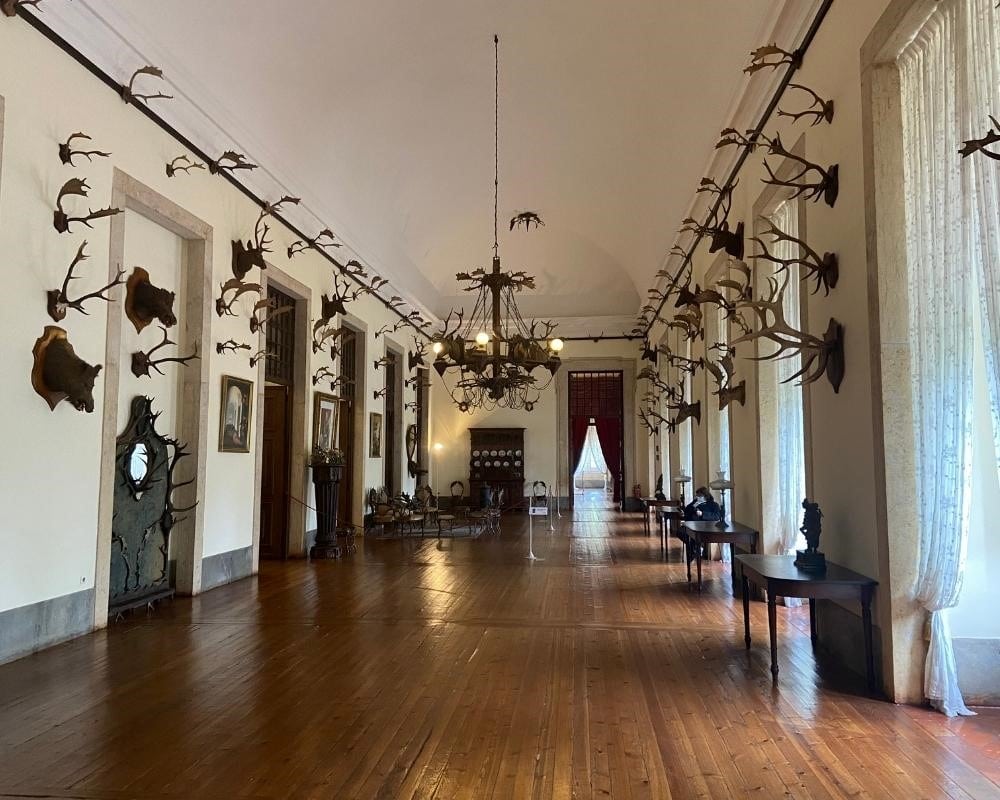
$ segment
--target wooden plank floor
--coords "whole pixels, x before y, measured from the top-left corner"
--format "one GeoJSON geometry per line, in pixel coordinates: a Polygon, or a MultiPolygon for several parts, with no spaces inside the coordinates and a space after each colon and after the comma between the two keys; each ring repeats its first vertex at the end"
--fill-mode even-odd
{"type": "Polygon", "coordinates": [[[740,604],[732,602],[723,565],[708,564],[706,594],[689,593],[677,549],[664,564],[658,539],[642,537],[639,519],[593,509],[562,518],[555,533],[536,529],[535,552],[546,560],[527,563],[524,517],[508,517],[502,537],[476,540],[373,540],[345,562],[265,564],[261,576],[216,590],[0,667],[0,796],[79,798],[617,798],[1000,798],[1000,712],[954,721],[922,709],[898,707],[859,696],[860,681],[818,666],[810,646],[806,611],[780,608],[782,673],[776,687],[769,679],[765,605],[754,603],[755,646],[744,652],[740,604]]]}

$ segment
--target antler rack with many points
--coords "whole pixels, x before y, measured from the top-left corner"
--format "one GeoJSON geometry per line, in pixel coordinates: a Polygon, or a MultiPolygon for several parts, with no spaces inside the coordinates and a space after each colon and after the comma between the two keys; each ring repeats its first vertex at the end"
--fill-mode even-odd
{"type": "Polygon", "coordinates": [[[537,212],[527,211],[516,214],[511,218],[509,226],[510,231],[523,226],[526,231],[530,230],[531,226],[534,225],[536,229],[545,225],[540,216],[537,212]]]}
{"type": "Polygon", "coordinates": [[[209,160],[208,164],[208,168],[211,174],[215,175],[220,174],[225,171],[231,174],[239,170],[243,170],[250,171],[258,168],[257,165],[248,161],[246,156],[236,151],[226,151],[217,160],[209,160]]]}
{"type": "Polygon", "coordinates": [[[302,239],[295,242],[287,248],[287,257],[290,259],[297,255],[310,249],[320,251],[326,248],[340,248],[342,244],[336,241],[334,233],[328,227],[319,232],[315,237],[302,239]]]}
{"type": "Polygon", "coordinates": [[[216,350],[217,354],[235,353],[241,350],[251,351],[251,345],[239,342],[233,339],[230,339],[216,344],[216,350]]]}
{"type": "Polygon", "coordinates": [[[262,330],[272,321],[278,317],[291,312],[295,309],[293,304],[277,307],[274,301],[265,298],[258,301],[255,305],[251,315],[249,324],[251,333],[257,333],[262,330]],[[258,312],[262,310],[266,311],[262,317],[258,316],[258,312]]]}
{"type": "Polygon", "coordinates": [[[719,411],[724,410],[734,400],[742,406],[746,403],[746,380],[741,380],[739,384],[733,384],[735,370],[733,360],[735,353],[735,349],[723,343],[715,343],[709,350],[719,350],[720,357],[717,363],[706,359],[705,364],[706,369],[714,378],[717,388],[714,393],[719,399],[719,411]]]}
{"type": "Polygon", "coordinates": [[[163,72],[159,67],[148,65],[136,70],[132,75],[128,83],[121,87],[120,94],[123,100],[127,103],[133,103],[137,101],[147,102],[154,99],[173,99],[171,95],[158,92],[150,94],[137,92],[134,87],[136,81],[139,76],[146,75],[159,79],[163,79],[163,72]]]}
{"type": "Polygon", "coordinates": [[[65,165],[76,166],[73,161],[74,157],[79,156],[85,157],[92,162],[94,157],[106,158],[111,156],[111,153],[97,150],[77,150],[73,148],[73,141],[77,139],[92,141],[92,137],[82,132],[77,132],[70,135],[66,142],[60,143],[59,148],[59,153],[60,161],[65,165]]]}
{"type": "Polygon", "coordinates": [[[965,158],[978,152],[994,160],[1000,160],[1000,153],[985,149],[989,146],[1000,142],[1000,124],[995,117],[989,116],[992,126],[983,137],[964,141],[962,147],[959,151],[960,155],[965,158]]]}
{"type": "Polygon", "coordinates": [[[759,47],[751,52],[751,63],[743,71],[749,75],[765,69],[776,69],[782,65],[786,65],[796,68],[801,66],[803,54],[799,51],[787,51],[773,43],[772,44],[759,47]],[[769,60],[773,58],[777,60],[769,60]]]}
{"type": "Polygon", "coordinates": [[[839,262],[836,254],[828,252],[821,256],[804,241],[783,231],[767,218],[761,218],[768,227],[760,235],[772,237],[774,245],[783,242],[791,244],[800,255],[787,258],[781,258],[770,251],[761,237],[751,238],[763,251],[752,258],[771,261],[778,266],[774,272],[782,271],[793,265],[799,265],[806,271],[801,280],[815,278],[814,295],[823,287],[825,295],[829,295],[830,290],[836,287],[839,277],[839,262]]]}
{"type": "Polygon", "coordinates": [[[166,173],[169,178],[173,177],[179,172],[189,173],[191,170],[196,169],[205,170],[205,165],[194,161],[184,154],[176,157],[166,164],[166,173]]]}
{"type": "Polygon", "coordinates": [[[131,372],[137,377],[150,377],[150,368],[162,375],[163,371],[158,366],[167,363],[179,363],[185,366],[189,361],[199,359],[196,342],[192,355],[184,357],[170,357],[157,359],[153,358],[154,354],[163,347],[176,344],[169,340],[167,329],[161,326],[163,340],[148,351],[133,352],[131,360],[131,372]]]}
{"type": "Polygon", "coordinates": [[[88,314],[84,307],[86,301],[92,299],[98,299],[110,302],[111,298],[103,294],[116,286],[124,284],[124,270],[119,268],[116,277],[108,284],[99,290],[71,299],[68,295],[70,281],[80,277],[73,274],[75,268],[83,261],[88,259],[85,250],[88,242],[84,241],[80,246],[67,271],[61,289],[47,291],[47,309],[51,318],[56,321],[62,321],[70,308],[84,314],[88,314]]]}
{"type": "Polygon", "coordinates": [[[277,357],[277,353],[273,352],[268,352],[266,348],[261,350],[260,350],[250,358],[249,363],[251,368],[256,368],[258,363],[262,360],[267,361],[265,360],[277,357]]]}
{"type": "Polygon", "coordinates": [[[684,220],[684,230],[690,230],[710,237],[709,253],[714,253],[723,250],[732,257],[742,260],[744,252],[744,223],[740,220],[734,231],[730,229],[728,218],[731,210],[733,192],[739,182],[737,180],[725,190],[713,178],[703,177],[696,192],[714,194],[718,199],[718,204],[714,207],[710,223],[706,226],[700,225],[692,218],[684,220]]]}
{"type": "Polygon", "coordinates": [[[237,278],[233,278],[221,285],[220,295],[216,300],[216,312],[219,317],[226,316],[237,316],[232,309],[237,300],[243,295],[250,292],[255,293],[259,295],[263,293],[263,288],[261,284],[255,283],[245,283],[237,278]],[[233,293],[228,301],[225,299],[226,293],[232,291],[233,293]]]}
{"type": "Polygon", "coordinates": [[[238,240],[232,240],[232,271],[235,277],[242,281],[248,272],[255,267],[266,270],[264,254],[271,252],[269,247],[272,243],[267,237],[270,230],[266,220],[270,216],[274,215],[283,204],[297,204],[301,201],[296,197],[285,196],[274,203],[264,203],[258,216],[254,229],[254,238],[245,242],[238,240]]]}
{"type": "Polygon", "coordinates": [[[825,121],[831,125],[834,117],[834,101],[822,99],[814,90],[802,85],[790,83],[786,89],[798,90],[808,93],[812,99],[810,106],[801,112],[789,112],[779,109],[777,113],[779,117],[786,117],[796,121],[800,119],[812,117],[811,126],[815,126],[825,121]]]}
{"type": "Polygon", "coordinates": [[[90,188],[84,179],[72,178],[65,183],[58,194],[53,220],[54,228],[60,233],[69,233],[72,223],[80,223],[92,229],[91,221],[116,215],[122,213],[122,209],[108,207],[97,211],[88,209],[88,214],[83,217],[74,217],[69,215],[63,207],[64,197],[71,196],[87,197],[90,188]]]}

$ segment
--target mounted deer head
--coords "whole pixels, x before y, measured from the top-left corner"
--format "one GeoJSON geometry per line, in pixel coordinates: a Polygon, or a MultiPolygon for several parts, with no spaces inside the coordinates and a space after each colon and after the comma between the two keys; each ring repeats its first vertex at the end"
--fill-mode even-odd
{"type": "Polygon", "coordinates": [[[762,218],[769,228],[762,232],[762,236],[771,236],[774,244],[785,242],[792,244],[801,255],[787,259],[781,258],[771,253],[763,240],[757,236],[752,238],[762,252],[752,257],[770,261],[777,265],[775,272],[786,270],[790,265],[800,265],[805,272],[801,277],[803,281],[815,277],[815,286],[811,294],[816,294],[820,288],[824,289],[825,295],[829,295],[830,290],[836,287],[839,277],[839,263],[836,254],[828,252],[821,256],[801,239],[790,235],[781,230],[770,219],[762,218]]]}
{"type": "Polygon", "coordinates": [[[733,340],[732,345],[757,340],[771,341],[778,348],[771,354],[757,357],[752,360],[771,360],[801,356],[801,368],[782,382],[787,382],[801,377],[800,385],[812,384],[825,374],[837,394],[844,376],[844,354],[843,327],[832,317],[827,330],[822,338],[798,330],[789,325],[784,317],[784,294],[788,280],[787,272],[780,286],[776,278],[768,278],[770,290],[769,296],[765,299],[746,301],[740,305],[752,310],[759,325],[756,329],[733,340]]]}
{"type": "Polygon", "coordinates": [[[460,309],[457,313],[451,310],[443,322],[440,333],[433,340],[441,345],[441,350],[436,356],[433,367],[441,376],[447,368],[448,361],[460,366],[466,363],[465,340],[458,334],[462,327],[464,311],[460,309]],[[453,313],[455,317],[454,327],[451,326],[453,313]]]}
{"type": "Polygon", "coordinates": [[[786,88],[792,90],[798,90],[808,93],[812,99],[810,106],[803,111],[790,113],[779,109],[778,116],[790,118],[794,121],[805,118],[813,118],[810,126],[815,126],[823,122],[832,123],[834,116],[834,102],[825,100],[812,90],[803,85],[790,83],[786,88]]]}
{"type": "Polygon", "coordinates": [[[290,259],[297,255],[310,249],[318,251],[322,251],[326,248],[340,248],[342,243],[336,242],[334,233],[328,228],[321,230],[315,237],[297,241],[288,247],[286,256],[290,259]]]}
{"type": "Polygon", "coordinates": [[[987,157],[996,160],[1000,160],[1000,153],[985,149],[989,146],[1000,142],[1000,124],[995,117],[989,116],[992,126],[982,138],[966,140],[959,152],[963,159],[977,152],[981,153],[987,157]]]}
{"type": "Polygon", "coordinates": [[[74,140],[79,139],[88,141],[92,141],[90,136],[82,132],[78,132],[70,135],[67,141],[59,145],[59,153],[60,161],[65,165],[75,166],[73,159],[77,156],[81,156],[86,157],[91,163],[94,157],[106,158],[112,155],[110,152],[105,152],[97,150],[74,150],[72,144],[74,140]]]}
{"type": "Polygon", "coordinates": [[[85,252],[88,243],[84,241],[80,246],[67,271],[61,289],[47,291],[47,308],[49,316],[56,321],[62,321],[70,308],[84,314],[88,314],[84,307],[86,301],[92,299],[99,299],[109,303],[112,299],[104,294],[109,290],[124,283],[123,277],[124,271],[119,268],[115,278],[108,284],[97,291],[86,294],[76,298],[70,298],[68,292],[70,281],[79,278],[73,274],[76,265],[88,258],[85,252]]]}
{"type": "Polygon", "coordinates": [[[210,173],[214,175],[229,172],[231,175],[240,170],[248,171],[258,169],[257,165],[252,163],[247,160],[246,156],[238,152],[229,150],[223,153],[218,159],[208,161],[208,168],[210,173]]]}
{"type": "Polygon", "coordinates": [[[414,350],[408,352],[408,370],[412,372],[419,366],[426,366],[425,358],[427,354],[427,343],[414,338],[414,350]]]}
{"type": "Polygon", "coordinates": [[[192,169],[198,169],[203,170],[207,167],[203,164],[195,162],[184,154],[176,157],[166,164],[166,173],[169,178],[173,177],[179,172],[189,173],[192,169]]]}
{"type": "Polygon", "coordinates": [[[709,193],[716,196],[718,205],[714,207],[712,216],[707,225],[700,225],[690,218],[684,221],[685,226],[694,226],[683,228],[710,237],[709,253],[714,253],[723,250],[734,258],[742,259],[744,252],[744,224],[740,221],[734,230],[730,230],[728,218],[731,211],[733,191],[738,183],[737,181],[727,188],[723,188],[713,179],[704,176],[696,193],[709,193]]]}
{"type": "Polygon", "coordinates": [[[89,210],[85,217],[71,217],[63,207],[64,197],[73,196],[87,197],[90,188],[84,179],[73,178],[67,181],[60,190],[58,196],[53,218],[54,228],[60,233],[69,232],[72,223],[80,223],[92,229],[91,221],[116,215],[122,213],[122,209],[110,208],[101,209],[97,211],[89,210]]]}
{"type": "Polygon", "coordinates": [[[267,237],[269,230],[266,219],[280,209],[281,205],[288,203],[298,204],[300,199],[286,196],[275,203],[264,203],[254,227],[254,238],[245,242],[238,240],[232,240],[232,274],[241,282],[252,268],[266,269],[265,254],[271,252],[270,247],[272,243],[267,237]]]}
{"type": "Polygon", "coordinates": [[[94,409],[93,389],[96,378],[102,369],[101,365],[91,366],[78,357],[69,341],[65,330],[57,326],[45,326],[42,336],[37,339],[32,351],[34,359],[31,378],[33,388],[45,400],[53,411],[62,400],[67,400],[76,410],[92,413],[94,409]]]}
{"type": "Polygon", "coordinates": [[[167,363],[178,363],[185,365],[190,361],[200,358],[197,351],[197,343],[195,343],[194,350],[190,356],[182,357],[169,357],[156,359],[152,358],[156,352],[166,346],[176,344],[168,339],[167,328],[161,327],[163,338],[161,342],[145,352],[141,351],[132,353],[131,362],[131,372],[137,377],[150,377],[150,369],[154,370],[161,375],[165,374],[158,366],[167,363]]]}
{"type": "Polygon", "coordinates": [[[173,96],[158,92],[150,94],[137,92],[134,87],[136,80],[139,76],[146,75],[159,79],[163,79],[163,73],[161,69],[155,66],[147,65],[136,70],[132,75],[128,83],[122,86],[120,90],[120,94],[125,103],[134,103],[137,101],[147,102],[154,99],[172,99],[173,96]]]}
{"type": "Polygon", "coordinates": [[[228,353],[235,353],[241,350],[251,351],[251,345],[239,342],[233,339],[230,339],[216,344],[216,352],[220,355],[228,353]]]}
{"type": "Polygon", "coordinates": [[[245,283],[235,277],[221,285],[220,297],[216,299],[216,311],[219,318],[226,315],[237,316],[232,309],[242,295],[253,292],[260,296],[263,292],[263,285],[256,283],[245,283]],[[225,300],[226,292],[233,292],[229,300],[225,300]]]}
{"type": "Polygon", "coordinates": [[[173,310],[175,293],[151,284],[148,272],[143,268],[135,267],[126,285],[125,314],[139,333],[156,319],[166,328],[172,327],[178,322],[173,310]]]}

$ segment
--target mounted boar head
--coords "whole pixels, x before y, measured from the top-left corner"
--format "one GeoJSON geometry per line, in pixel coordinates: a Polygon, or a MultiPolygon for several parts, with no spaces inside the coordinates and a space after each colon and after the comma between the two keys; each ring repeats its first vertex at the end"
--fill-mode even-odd
{"type": "Polygon", "coordinates": [[[93,391],[95,380],[102,369],[101,365],[90,365],[77,356],[67,337],[65,330],[57,326],[45,326],[43,334],[36,342],[33,349],[34,362],[31,376],[33,389],[44,398],[52,411],[64,398],[77,410],[92,413],[94,409],[93,391]]]}
{"type": "Polygon", "coordinates": [[[167,328],[174,326],[178,322],[173,310],[175,293],[153,285],[150,281],[148,272],[143,267],[135,267],[126,285],[125,313],[139,333],[156,319],[167,328]]]}

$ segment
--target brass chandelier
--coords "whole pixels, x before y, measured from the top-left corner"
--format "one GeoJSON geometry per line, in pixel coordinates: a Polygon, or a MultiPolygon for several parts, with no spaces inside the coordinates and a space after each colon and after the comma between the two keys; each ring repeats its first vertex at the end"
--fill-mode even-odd
{"type": "MultiPolygon", "coordinates": [[[[562,339],[552,337],[556,325],[548,321],[534,321],[529,325],[522,316],[516,304],[515,294],[526,289],[535,289],[534,278],[522,271],[507,272],[501,271],[498,238],[499,134],[499,37],[494,35],[495,55],[495,141],[494,234],[492,270],[488,272],[482,268],[457,274],[456,279],[464,284],[463,291],[477,294],[475,305],[468,319],[464,319],[464,311],[449,314],[433,343],[434,366],[459,409],[465,413],[477,409],[492,410],[499,407],[531,411],[561,365],[559,354],[563,347],[562,339]],[[536,370],[543,370],[540,377],[535,377],[536,370]]],[[[519,222],[542,224],[537,215],[530,212],[516,216],[511,223],[512,229],[519,222]]]]}

